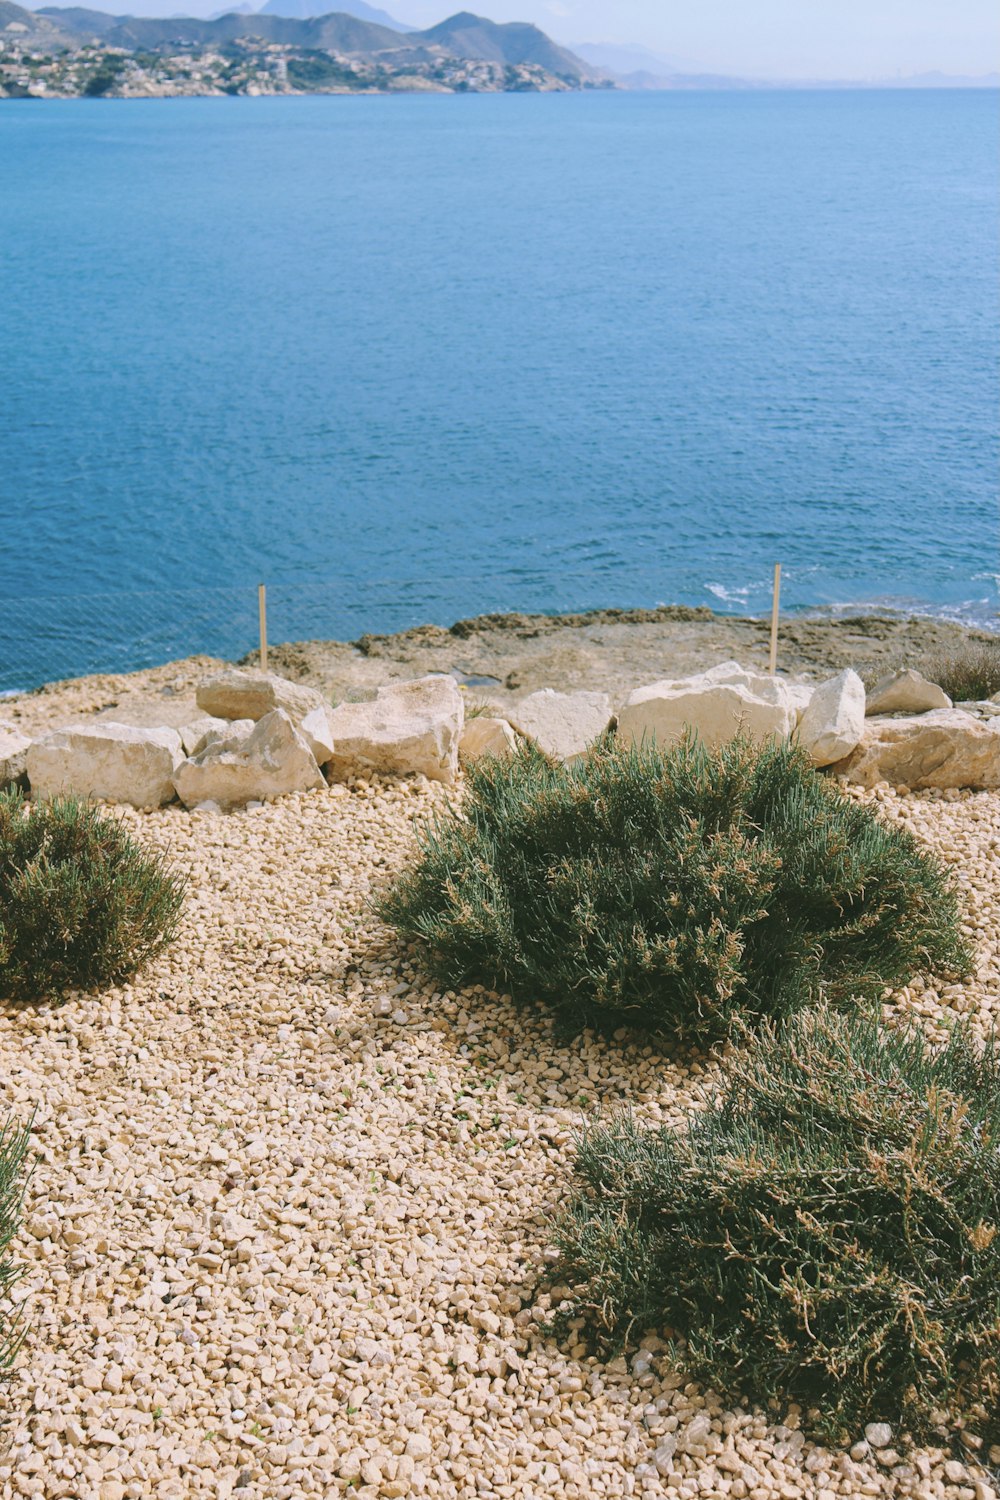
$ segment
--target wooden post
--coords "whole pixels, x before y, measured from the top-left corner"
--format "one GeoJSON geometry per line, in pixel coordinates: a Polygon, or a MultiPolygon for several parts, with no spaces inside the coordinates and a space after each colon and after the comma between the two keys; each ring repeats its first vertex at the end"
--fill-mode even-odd
{"type": "Polygon", "coordinates": [[[772,611],[771,622],[769,671],[772,676],[776,674],[780,590],[781,572],[781,563],[776,563],[774,567],[772,611]]]}
{"type": "Polygon", "coordinates": [[[268,667],[267,638],[266,589],[266,585],[260,584],[258,588],[259,623],[260,655],[260,664],[261,670],[266,672],[268,667]]]}

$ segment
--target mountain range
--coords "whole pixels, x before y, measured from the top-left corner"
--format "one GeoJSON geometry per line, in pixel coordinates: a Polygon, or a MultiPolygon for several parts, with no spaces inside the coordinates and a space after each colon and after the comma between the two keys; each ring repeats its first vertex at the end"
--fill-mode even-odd
{"type": "MultiPolygon", "coordinates": [[[[374,7],[361,0],[342,0],[337,9],[348,15],[402,33],[410,33],[418,29],[397,20],[385,11],[374,7]]],[[[299,19],[310,19],[324,14],[323,0],[268,0],[259,9],[259,13],[279,15],[299,19]]],[[[242,11],[256,11],[256,7],[246,4],[237,8],[242,11]]]]}
{"type": "Polygon", "coordinates": [[[49,48],[81,46],[88,41],[99,41],[103,47],[131,50],[180,45],[211,47],[250,37],[287,46],[330,51],[351,56],[384,59],[397,66],[408,59],[425,62],[445,54],[456,58],[509,65],[532,64],[560,78],[580,82],[598,77],[597,70],[554,42],[535,25],[520,23],[499,24],[463,11],[426,30],[405,32],[340,11],[304,19],[277,13],[273,9],[296,0],[271,0],[263,13],[229,12],[212,21],[189,17],[152,18],[114,15],[82,7],[45,6],[36,13],[0,0],[0,37],[6,31],[20,41],[49,48]]]}
{"type": "Polygon", "coordinates": [[[612,83],[629,89],[838,88],[875,87],[892,88],[997,87],[1000,74],[961,78],[939,73],[858,83],[849,81],[744,79],[708,73],[696,63],[617,44],[581,44],[575,51],[559,45],[532,23],[498,23],[463,11],[432,27],[416,31],[365,0],[342,0],[338,11],[315,15],[323,0],[267,0],[261,11],[251,9],[249,0],[237,0],[237,7],[206,19],[183,16],[164,18],[111,14],[91,7],[46,5],[36,11],[0,0],[0,40],[47,51],[73,51],[90,42],[127,51],[177,46],[216,47],[250,38],[289,47],[333,52],[398,69],[414,64],[438,64],[442,56],[506,66],[533,65],[574,86],[612,83]]]}

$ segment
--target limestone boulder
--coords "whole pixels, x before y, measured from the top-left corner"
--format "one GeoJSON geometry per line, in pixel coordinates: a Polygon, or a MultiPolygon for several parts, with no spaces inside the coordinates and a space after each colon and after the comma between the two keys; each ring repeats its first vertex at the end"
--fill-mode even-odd
{"type": "Polygon", "coordinates": [[[812,693],[809,704],[799,721],[795,737],[809,755],[814,766],[822,767],[835,763],[850,754],[861,741],[865,727],[865,689],[860,676],[850,668],[818,685],[812,693]]]}
{"type": "Polygon", "coordinates": [[[744,668],[734,661],[729,661],[708,669],[703,673],[681,681],[704,681],[745,687],[762,700],[776,705],[793,707],[799,719],[808,706],[814,690],[814,684],[800,679],[774,676],[752,669],[744,668]]]}
{"type": "Polygon", "coordinates": [[[298,726],[300,733],[309,745],[318,766],[325,766],[334,756],[334,739],[332,723],[332,709],[324,700],[311,709],[302,719],[298,726]]]}
{"type": "Polygon", "coordinates": [[[564,693],[543,689],[526,697],[509,710],[509,722],[518,733],[533,743],[543,754],[563,762],[571,762],[581,757],[587,750],[608,728],[612,718],[612,702],[603,692],[583,691],[564,693]]]}
{"type": "Polygon", "coordinates": [[[866,711],[869,717],[896,713],[917,714],[940,709],[952,709],[952,701],[938,684],[928,681],[912,668],[882,676],[868,695],[866,711]]]}
{"type": "Polygon", "coordinates": [[[327,705],[322,695],[312,688],[292,682],[275,674],[233,668],[214,675],[199,684],[196,695],[198,706],[204,714],[227,720],[251,719],[256,722],[275,710],[282,709],[296,726],[316,708],[327,705]]]}
{"type": "Polygon", "coordinates": [[[183,803],[189,807],[209,803],[225,809],[324,786],[324,782],[309,745],[283,710],[278,709],[266,714],[247,731],[241,728],[237,733],[212,741],[197,755],[183,760],[174,771],[174,785],[183,803]]]}
{"type": "Polygon", "coordinates": [[[328,777],[335,781],[372,772],[390,775],[422,774],[429,779],[451,784],[455,780],[464,719],[464,702],[454,679],[442,676],[429,676],[410,682],[389,684],[379,689],[373,701],[340,704],[331,711],[329,725],[334,740],[334,752],[327,766],[328,777]]]}
{"type": "Polygon", "coordinates": [[[867,719],[863,739],[852,754],[832,767],[833,772],[860,786],[871,787],[881,781],[914,789],[949,788],[995,789],[1000,787],[1000,719],[985,721],[956,709],[940,709],[909,717],[875,717],[867,719]]]}
{"type": "Polygon", "coordinates": [[[618,732],[627,743],[654,741],[665,747],[680,739],[687,730],[695,731],[704,744],[714,748],[730,741],[742,732],[758,744],[772,738],[788,738],[798,723],[798,707],[782,680],[738,671],[746,680],[723,681],[707,673],[685,679],[667,680],[635,689],[618,715],[618,732]]]}
{"type": "Polygon", "coordinates": [[[27,751],[27,771],[32,797],[45,801],[57,796],[71,796],[128,804],[140,808],[154,808],[174,799],[173,775],[183,758],[182,741],[177,731],[169,728],[149,728],[118,724],[110,720],[56,730],[33,742],[27,751]]]}
{"type": "Polygon", "coordinates": [[[18,781],[27,773],[27,753],[31,743],[31,739],[14,726],[9,724],[0,724],[0,790],[18,781]]]}
{"type": "Polygon", "coordinates": [[[480,715],[466,720],[462,733],[459,752],[461,762],[471,764],[482,757],[505,758],[517,752],[517,737],[509,722],[501,718],[480,715]]]}

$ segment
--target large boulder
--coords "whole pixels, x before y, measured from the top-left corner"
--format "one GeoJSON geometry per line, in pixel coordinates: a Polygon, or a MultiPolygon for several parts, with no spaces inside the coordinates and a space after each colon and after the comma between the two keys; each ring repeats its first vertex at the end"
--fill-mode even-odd
{"type": "Polygon", "coordinates": [[[763,701],[779,706],[792,707],[800,719],[809,704],[814,690],[814,684],[800,680],[775,676],[751,669],[744,668],[734,661],[729,661],[708,669],[703,673],[691,678],[678,680],[682,682],[703,681],[745,687],[763,701]]]}
{"type": "Polygon", "coordinates": [[[211,742],[197,755],[182,761],[174,772],[174,786],[187,807],[210,801],[222,809],[241,806],[252,800],[264,801],[293,792],[322,787],[324,782],[310,747],[283,710],[273,710],[250,728],[211,742]]]}
{"type": "Polygon", "coordinates": [[[509,721],[517,732],[535,744],[541,752],[555,760],[569,762],[579,758],[607,730],[612,718],[612,702],[603,692],[582,691],[562,693],[549,689],[542,689],[526,697],[509,710],[509,721]]]}
{"type": "Polygon", "coordinates": [[[428,676],[411,682],[390,684],[379,689],[374,701],[340,704],[330,712],[330,727],[334,742],[334,753],[328,765],[328,774],[333,781],[371,772],[393,775],[419,773],[431,780],[452,783],[457,773],[459,748],[464,718],[464,701],[452,677],[428,676]]]}
{"type": "Polygon", "coordinates": [[[928,681],[912,668],[882,676],[868,695],[866,711],[869,717],[896,713],[917,714],[935,710],[952,708],[952,701],[938,684],[928,681]]]}
{"type": "Polygon", "coordinates": [[[317,707],[326,706],[326,700],[314,689],[290,681],[274,674],[232,668],[207,678],[199,684],[196,695],[198,707],[207,715],[228,720],[250,719],[256,722],[277,709],[283,710],[296,726],[317,707]]]}
{"type": "Polygon", "coordinates": [[[517,738],[509,722],[501,718],[481,715],[466,720],[462,733],[459,752],[461,761],[469,765],[482,757],[507,758],[517,751],[517,738]]]}
{"type": "Polygon", "coordinates": [[[96,721],[91,724],[57,730],[32,743],[27,752],[27,771],[32,797],[45,801],[59,795],[101,799],[142,808],[158,807],[174,797],[173,774],[183,758],[180,735],[171,728],[148,728],[119,724],[112,721],[96,721]]]}
{"type": "Polygon", "coordinates": [[[808,706],[800,718],[796,735],[799,743],[809,755],[814,767],[824,767],[842,759],[852,752],[861,741],[865,727],[865,689],[860,676],[850,668],[818,685],[813,692],[808,706]]]}
{"type": "Polygon", "coordinates": [[[935,710],[911,717],[875,717],[867,720],[863,740],[852,754],[831,769],[851,782],[868,788],[882,782],[914,789],[935,788],[994,789],[1000,787],[1000,718],[986,722],[956,709],[935,710]]]}
{"type": "Polygon", "coordinates": [[[13,725],[4,723],[0,727],[0,790],[19,780],[26,774],[27,764],[27,753],[32,740],[13,725]]]}
{"type": "Polygon", "coordinates": [[[691,729],[709,747],[721,746],[742,733],[759,743],[772,738],[788,738],[795,729],[799,714],[798,703],[782,679],[745,672],[731,662],[703,674],[684,679],[662,681],[634,690],[618,715],[619,733],[630,744],[653,740],[666,747],[691,729]]]}

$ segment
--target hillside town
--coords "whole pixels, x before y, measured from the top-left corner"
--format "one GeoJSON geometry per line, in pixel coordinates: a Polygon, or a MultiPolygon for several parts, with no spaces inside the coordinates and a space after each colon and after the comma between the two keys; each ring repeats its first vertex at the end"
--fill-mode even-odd
{"type": "Polygon", "coordinates": [[[0,98],[44,99],[89,97],[130,98],[243,95],[258,96],[313,93],[460,92],[562,92],[578,85],[531,63],[509,64],[446,56],[432,61],[409,60],[396,65],[332,52],[272,43],[251,37],[239,38],[219,48],[191,46],[133,52],[92,43],[70,52],[48,52],[0,34],[0,98]]]}

